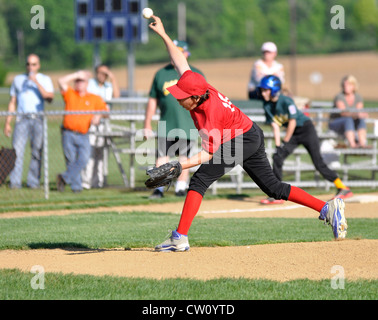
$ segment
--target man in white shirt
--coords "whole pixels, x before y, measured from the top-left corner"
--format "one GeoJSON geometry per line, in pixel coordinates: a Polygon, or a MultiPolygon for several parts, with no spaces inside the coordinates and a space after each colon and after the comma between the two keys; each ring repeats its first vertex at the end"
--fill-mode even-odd
{"type": "MultiPolygon", "coordinates": [[[[105,131],[105,126],[103,122],[98,125],[91,125],[88,133],[91,147],[91,156],[86,167],[81,173],[83,188],[87,189],[104,187],[105,181],[105,167],[104,163],[105,139],[95,134],[105,131]]],[[[102,64],[95,67],[95,78],[89,79],[87,91],[93,94],[99,95],[105,102],[120,96],[120,92],[118,84],[113,74],[107,66],[102,64]]]]}
{"type": "MultiPolygon", "coordinates": [[[[27,58],[26,67],[26,73],[18,75],[13,80],[10,92],[11,97],[8,106],[8,112],[15,112],[22,113],[22,115],[17,116],[14,128],[12,144],[16,152],[16,159],[15,166],[10,175],[10,187],[14,189],[21,188],[22,182],[24,153],[26,144],[30,138],[31,150],[31,156],[27,181],[28,188],[38,188],[40,183],[40,176],[42,155],[43,139],[43,121],[42,117],[36,115],[37,112],[44,112],[44,101],[52,102],[54,95],[54,91],[53,84],[49,76],[43,74],[38,72],[40,68],[40,60],[38,56],[34,54],[30,54],[27,58]]],[[[11,127],[12,116],[8,116],[5,123],[4,130],[4,134],[9,138],[12,133],[12,125],[11,127]]]]}
{"type": "Polygon", "coordinates": [[[248,93],[253,92],[259,85],[262,78],[267,75],[275,75],[280,79],[282,84],[284,83],[284,69],[283,65],[275,60],[277,56],[277,46],[272,42],[264,42],[261,48],[262,57],[255,62],[252,69],[250,81],[248,85],[248,93]]]}

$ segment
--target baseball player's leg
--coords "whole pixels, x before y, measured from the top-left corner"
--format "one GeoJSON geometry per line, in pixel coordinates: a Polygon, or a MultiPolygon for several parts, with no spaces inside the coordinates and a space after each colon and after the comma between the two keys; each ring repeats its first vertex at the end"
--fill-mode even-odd
{"type": "MultiPolygon", "coordinates": [[[[285,160],[293,151],[297,146],[297,144],[295,140],[295,136],[293,136],[290,142],[286,144],[276,148],[276,152],[273,156],[273,172],[277,179],[281,181],[282,179],[282,168],[285,160]]],[[[261,200],[260,203],[263,204],[283,204],[284,200],[269,196],[269,197],[261,200]]],[[[260,148],[264,148],[265,151],[265,145],[262,146],[260,146],[260,148]]],[[[269,175],[271,170],[268,170],[269,175]]]]}
{"type": "MultiPolygon", "coordinates": [[[[293,136],[289,143],[285,143],[285,144],[279,147],[278,146],[275,153],[273,156],[273,172],[277,178],[281,181],[282,181],[282,170],[285,159],[291,154],[298,145],[295,140],[295,136],[293,136]]],[[[278,200],[272,197],[267,198],[260,201],[261,204],[282,204],[285,202],[282,200],[278,200]]]]}
{"type": "Polygon", "coordinates": [[[304,131],[301,137],[301,142],[308,152],[311,157],[313,163],[315,167],[326,180],[332,182],[338,177],[336,173],[332,170],[325,164],[320,152],[320,143],[315,129],[311,121],[307,121],[304,125],[304,131]]]}
{"type": "Polygon", "coordinates": [[[347,224],[344,212],[345,205],[342,199],[336,198],[326,202],[312,196],[303,190],[297,187],[279,181],[270,168],[269,162],[266,156],[264,144],[262,141],[260,148],[253,156],[246,159],[242,165],[245,170],[261,189],[268,195],[277,199],[282,199],[291,201],[313,209],[320,213],[319,218],[329,223],[332,227],[333,233],[336,239],[341,238],[345,238],[346,234],[347,224]]]}
{"type": "Polygon", "coordinates": [[[212,160],[207,164],[202,164],[193,176],[190,182],[189,189],[184,204],[178,227],[167,240],[155,247],[155,251],[185,251],[189,250],[188,233],[194,218],[199,210],[203,197],[208,187],[215,181],[225,174],[225,172],[232,169],[232,167],[227,168],[223,165],[219,164],[209,164],[212,160]]]}
{"type": "Polygon", "coordinates": [[[276,199],[281,199],[288,200],[301,205],[311,208],[319,213],[319,219],[323,220],[331,225],[334,236],[336,239],[341,238],[345,238],[348,227],[344,213],[344,209],[345,205],[342,199],[336,198],[326,202],[312,196],[300,188],[284,183],[278,180],[271,170],[269,171],[269,162],[261,157],[246,161],[243,166],[246,171],[256,183],[267,195],[276,199]]]}
{"type": "Polygon", "coordinates": [[[185,202],[177,231],[183,235],[187,235],[192,222],[199,209],[203,197],[207,190],[212,184],[234,168],[237,164],[242,164],[243,159],[254,153],[261,141],[259,136],[256,141],[251,141],[255,136],[253,133],[257,130],[254,126],[250,131],[242,136],[237,137],[221,145],[220,149],[216,152],[211,160],[207,164],[202,164],[192,177],[190,181],[188,194],[185,202]]]}
{"type": "Polygon", "coordinates": [[[346,237],[348,227],[344,212],[345,204],[343,200],[339,198],[335,198],[329,201],[325,202],[310,195],[303,190],[295,186],[291,186],[291,188],[288,200],[308,207],[313,209],[319,212],[319,219],[331,225],[333,233],[335,239],[342,239],[346,237]]]}
{"type": "Polygon", "coordinates": [[[255,149],[257,145],[256,152],[246,158],[243,163],[243,167],[246,172],[261,189],[265,193],[270,197],[277,199],[289,200],[295,202],[301,201],[302,204],[312,208],[320,212],[326,202],[324,202],[313,197],[298,188],[292,187],[288,184],[281,182],[273,172],[268,159],[266,155],[263,132],[258,126],[256,132],[256,133],[245,145],[246,150],[251,145],[253,145],[255,149]],[[303,202],[301,198],[301,197],[303,197],[303,202]]]}
{"type": "Polygon", "coordinates": [[[244,161],[243,166],[244,169],[251,178],[259,187],[262,191],[270,197],[279,200],[288,200],[289,195],[290,191],[290,185],[287,184],[280,181],[273,172],[268,159],[265,153],[265,148],[262,147],[262,149],[249,158],[244,161]]]}
{"type": "Polygon", "coordinates": [[[336,196],[342,198],[347,198],[352,196],[353,194],[347,186],[342,182],[337,173],[329,168],[325,163],[320,152],[320,143],[315,129],[311,121],[307,121],[304,126],[305,130],[301,138],[301,142],[309,153],[311,157],[313,163],[315,167],[319,172],[326,180],[334,183],[338,191],[336,196]]]}
{"type": "Polygon", "coordinates": [[[203,195],[198,192],[194,190],[189,190],[186,197],[183,207],[182,213],[180,219],[177,229],[177,232],[183,235],[188,235],[189,230],[191,226],[192,222],[194,218],[198,212],[201,204],[202,203],[203,195]]]}
{"type": "Polygon", "coordinates": [[[315,136],[314,139],[309,143],[304,144],[304,146],[307,150],[317,171],[327,180],[331,182],[332,182],[336,180],[338,176],[336,172],[330,169],[325,163],[321,155],[320,150],[319,140],[315,136]]]}
{"type": "MultiPolygon", "coordinates": [[[[189,188],[182,212],[179,225],[177,231],[182,234],[187,235],[192,222],[200,207],[203,197],[210,185],[222,177],[226,173],[230,171],[235,166],[223,163],[225,162],[218,163],[214,163],[216,156],[214,156],[208,163],[202,164],[192,177],[190,181],[189,188]]],[[[217,153],[222,153],[219,149],[217,153]]]]}
{"type": "Polygon", "coordinates": [[[165,241],[155,247],[155,251],[185,251],[189,250],[188,233],[194,218],[199,210],[203,197],[208,187],[215,181],[224,174],[224,169],[221,170],[219,165],[215,168],[219,170],[218,174],[210,164],[202,164],[193,176],[190,182],[188,194],[187,193],[177,230],[173,231],[171,236],[165,241]]]}
{"type": "Polygon", "coordinates": [[[273,171],[279,180],[282,180],[282,170],[285,159],[293,152],[298,145],[295,140],[295,136],[294,135],[290,141],[290,142],[286,143],[279,147],[277,147],[276,151],[273,156],[273,171]]]}

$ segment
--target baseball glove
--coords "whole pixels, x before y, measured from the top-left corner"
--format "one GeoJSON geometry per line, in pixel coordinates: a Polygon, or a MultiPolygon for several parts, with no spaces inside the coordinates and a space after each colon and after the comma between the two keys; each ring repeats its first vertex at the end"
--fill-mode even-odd
{"type": "Polygon", "coordinates": [[[174,161],[167,163],[158,167],[155,167],[146,171],[146,173],[150,178],[144,182],[147,188],[155,188],[168,185],[168,190],[171,184],[173,179],[177,178],[181,174],[182,170],[181,164],[177,161],[174,161]]]}

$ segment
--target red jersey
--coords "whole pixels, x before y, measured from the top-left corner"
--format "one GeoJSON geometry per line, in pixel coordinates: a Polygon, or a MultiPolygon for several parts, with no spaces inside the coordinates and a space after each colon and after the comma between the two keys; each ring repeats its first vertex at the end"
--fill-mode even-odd
{"type": "Polygon", "coordinates": [[[253,123],[251,119],[247,116],[226,97],[219,93],[216,89],[209,85],[209,90],[210,94],[208,99],[199,106],[193,109],[190,113],[196,127],[197,128],[202,139],[202,148],[209,153],[214,153],[219,149],[220,145],[246,132],[251,128],[253,123]]]}

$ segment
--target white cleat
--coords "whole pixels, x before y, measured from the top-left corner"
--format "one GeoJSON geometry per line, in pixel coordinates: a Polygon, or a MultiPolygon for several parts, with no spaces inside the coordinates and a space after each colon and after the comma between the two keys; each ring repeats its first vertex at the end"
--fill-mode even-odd
{"type": "Polygon", "coordinates": [[[348,227],[344,212],[345,204],[343,200],[339,198],[334,198],[326,203],[326,204],[323,208],[320,213],[319,219],[324,220],[331,225],[332,229],[335,239],[344,239],[346,236],[348,227]]]}

